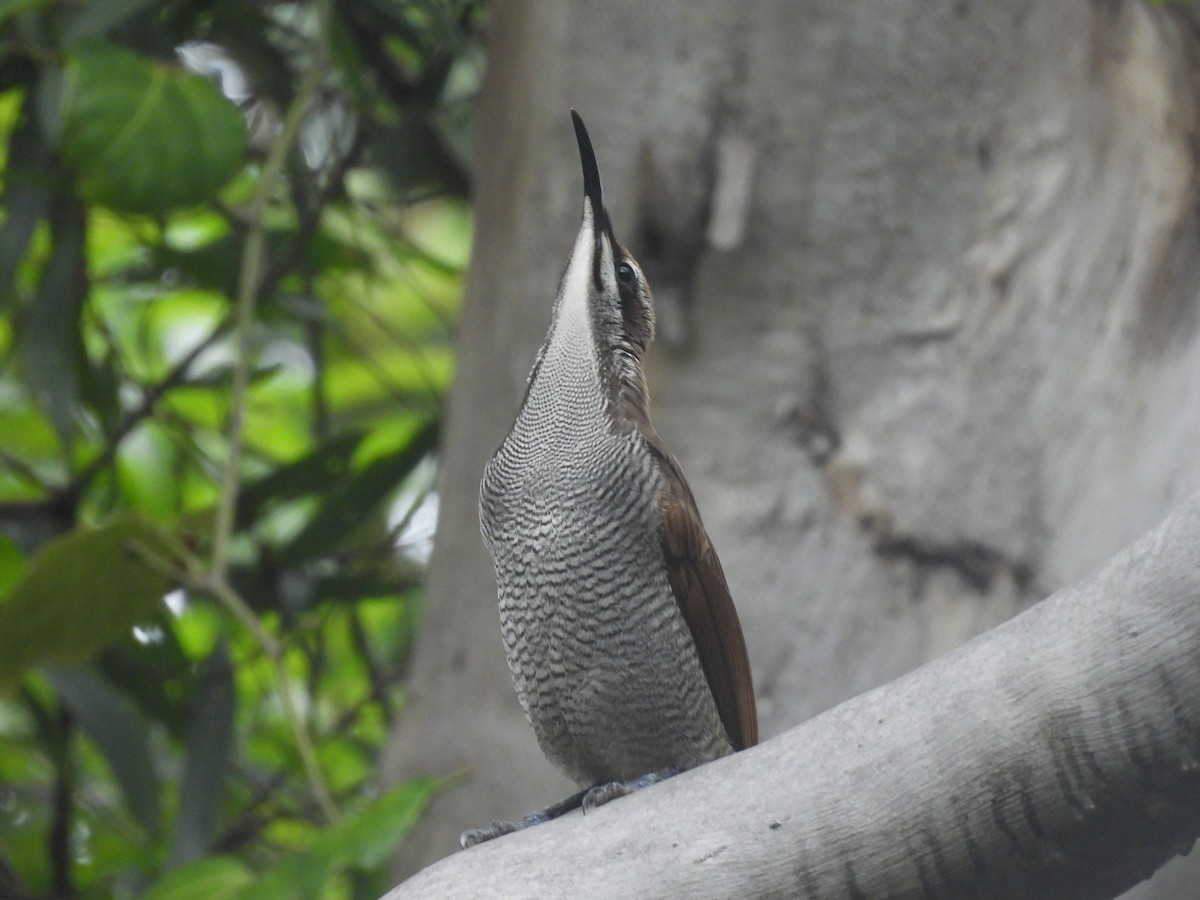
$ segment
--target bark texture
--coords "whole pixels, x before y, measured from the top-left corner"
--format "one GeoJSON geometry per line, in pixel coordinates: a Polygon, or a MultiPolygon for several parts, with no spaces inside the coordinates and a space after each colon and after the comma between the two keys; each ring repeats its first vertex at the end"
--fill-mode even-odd
{"type": "Polygon", "coordinates": [[[701,0],[513,2],[493,7],[477,173],[476,236],[443,456],[442,515],[409,690],[411,700],[385,761],[385,778],[465,768],[473,777],[440,797],[400,852],[398,877],[454,850],[460,829],[522,814],[570,790],[542,758],[514,698],[500,643],[492,571],[477,534],[476,491],[482,466],[512,421],[578,220],[581,189],[567,108],[579,108],[594,138],[616,233],[640,255],[658,299],[666,339],[651,360],[655,424],[682,463],[723,563],[745,628],[766,737],[945,652],[1089,571],[1200,487],[1200,231],[1197,227],[1197,32],[1190,12],[1128,0],[804,1],[701,0]]]}
{"type": "Polygon", "coordinates": [[[1200,828],[1200,506],[1200,495],[1098,573],[930,664],[818,716],[766,743],[601,808],[494,841],[435,864],[389,894],[387,900],[477,897],[516,898],[634,897],[981,898],[1040,900],[1110,897],[1192,845],[1200,828]]]}

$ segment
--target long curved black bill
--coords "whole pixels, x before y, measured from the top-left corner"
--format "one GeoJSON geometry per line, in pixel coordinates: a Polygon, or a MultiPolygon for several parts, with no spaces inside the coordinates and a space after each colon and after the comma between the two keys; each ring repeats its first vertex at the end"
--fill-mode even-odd
{"type": "Polygon", "coordinates": [[[578,143],[584,180],[584,188],[585,196],[590,200],[594,213],[598,218],[603,215],[603,203],[601,182],[596,157],[586,128],[578,113],[572,108],[571,114],[578,143]]]}

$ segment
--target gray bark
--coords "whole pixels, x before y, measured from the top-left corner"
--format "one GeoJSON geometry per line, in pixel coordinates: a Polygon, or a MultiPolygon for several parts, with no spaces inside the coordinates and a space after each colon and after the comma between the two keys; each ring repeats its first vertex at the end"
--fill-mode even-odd
{"type": "Polygon", "coordinates": [[[576,814],[473,849],[434,865],[387,895],[387,900],[422,898],[730,897],[995,898],[1062,900],[1113,896],[1194,843],[1200,828],[1200,495],[1101,571],[930,664],[818,716],[758,747],[723,759],[583,816],[576,814]]]}
{"type": "Polygon", "coordinates": [[[650,364],[657,428],[682,462],[723,562],[746,632],[766,737],[943,653],[1089,571],[1200,487],[1199,253],[1196,216],[1197,40],[1191,13],[1134,2],[775,0],[750,4],[727,0],[576,2],[507,2],[493,7],[477,173],[476,234],[443,454],[441,519],[409,689],[410,704],[385,759],[384,778],[466,769],[472,778],[439,796],[396,862],[398,877],[452,851],[461,828],[520,815],[570,790],[542,758],[515,702],[500,646],[492,573],[477,534],[477,477],[514,415],[579,215],[580,185],[567,108],[579,107],[594,137],[616,232],[643,256],[673,348],[660,345],[650,364]]]}

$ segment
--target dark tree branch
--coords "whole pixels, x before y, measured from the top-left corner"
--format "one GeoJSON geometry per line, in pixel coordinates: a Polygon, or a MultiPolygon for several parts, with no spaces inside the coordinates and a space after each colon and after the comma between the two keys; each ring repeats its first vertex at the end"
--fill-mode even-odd
{"type": "Polygon", "coordinates": [[[127,414],[107,438],[102,451],[76,475],[62,493],[70,500],[72,507],[78,498],[100,471],[111,463],[122,441],[143,421],[153,414],[158,401],[169,392],[187,379],[192,366],[203,353],[229,332],[232,325],[232,318],[226,318],[182,357],[160,381],[146,388],[138,405],[127,414]]]}
{"type": "Polygon", "coordinates": [[[0,897],[10,898],[10,900],[36,900],[36,895],[29,891],[6,858],[0,854],[0,897]]]}
{"type": "Polygon", "coordinates": [[[1097,898],[1115,896],[1191,846],[1200,832],[1200,502],[1198,495],[1097,573],[932,663],[826,712],[770,741],[601,808],[585,818],[574,815],[461,852],[424,870],[386,898],[538,896],[759,897],[1097,898]]]}
{"type": "Polygon", "coordinates": [[[74,895],[72,872],[71,834],[73,821],[74,787],[75,780],[71,755],[71,737],[73,730],[73,721],[70,713],[63,708],[57,717],[61,743],[55,756],[56,770],[53,787],[50,831],[47,837],[51,874],[52,896],[66,898],[74,895]]]}
{"type": "MultiPolygon", "coordinates": [[[[400,109],[433,108],[438,98],[430,95],[430,84],[440,89],[450,58],[444,53],[434,52],[427,64],[426,77],[415,79],[406,74],[387,47],[388,31],[381,30],[362,4],[344,2],[339,4],[339,12],[363,59],[378,79],[380,90],[400,109]]],[[[467,196],[471,186],[471,173],[462,163],[456,150],[449,143],[431,115],[420,116],[421,135],[438,151],[431,156],[438,168],[437,175],[451,193],[457,196],[467,196]]],[[[469,13],[464,11],[464,22],[469,20],[469,13]]]]}

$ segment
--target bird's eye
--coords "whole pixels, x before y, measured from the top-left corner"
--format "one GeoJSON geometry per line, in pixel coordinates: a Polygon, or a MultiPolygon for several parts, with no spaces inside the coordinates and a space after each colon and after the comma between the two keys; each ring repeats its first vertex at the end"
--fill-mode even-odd
{"type": "Polygon", "coordinates": [[[635,275],[633,267],[628,262],[621,262],[617,268],[617,277],[621,283],[628,284],[634,281],[635,275]]]}

